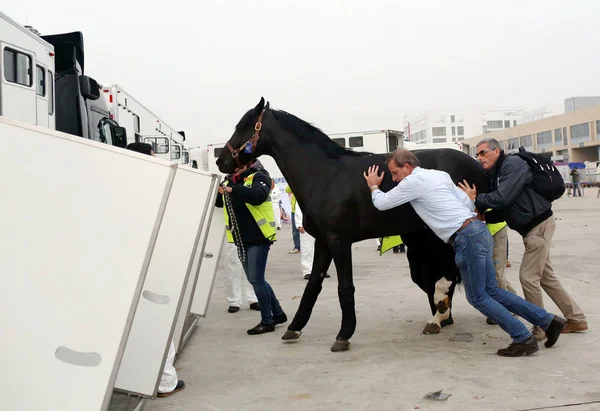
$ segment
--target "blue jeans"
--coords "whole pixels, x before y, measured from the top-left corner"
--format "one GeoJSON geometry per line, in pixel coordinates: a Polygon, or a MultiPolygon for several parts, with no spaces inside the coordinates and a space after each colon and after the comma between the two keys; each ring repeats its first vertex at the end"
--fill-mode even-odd
{"type": "Polygon", "coordinates": [[[274,292],[269,284],[265,281],[265,272],[268,254],[270,249],[270,244],[265,245],[245,245],[246,249],[246,261],[242,262],[243,268],[250,284],[252,285],[260,307],[261,315],[261,323],[266,324],[273,324],[273,315],[279,316],[284,314],[279,302],[276,297],[274,292]]]}
{"type": "Polygon", "coordinates": [[[291,212],[292,227],[293,239],[295,249],[300,250],[300,240],[298,228],[296,227],[295,218],[295,213],[291,212]]]}
{"type": "Polygon", "coordinates": [[[531,333],[522,322],[509,313],[515,313],[529,322],[546,330],[553,319],[553,315],[516,295],[498,287],[492,258],[493,244],[492,236],[483,222],[477,220],[472,222],[456,234],[452,242],[455,252],[455,261],[460,271],[468,302],[485,316],[493,320],[517,342],[523,342],[530,337],[531,333]]]}

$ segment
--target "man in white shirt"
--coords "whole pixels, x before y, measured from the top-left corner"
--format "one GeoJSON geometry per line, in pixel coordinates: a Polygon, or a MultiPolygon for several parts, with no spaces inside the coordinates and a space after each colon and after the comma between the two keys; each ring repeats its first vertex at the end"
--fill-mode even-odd
{"type": "Polygon", "coordinates": [[[499,288],[497,284],[492,258],[493,240],[485,224],[476,217],[474,204],[467,195],[456,186],[446,172],[421,168],[415,155],[408,150],[398,149],[389,155],[387,162],[393,181],[400,183],[386,194],[379,189],[385,173],[379,174],[379,166],[371,166],[364,176],[370,189],[374,206],[379,210],[384,211],[410,202],[417,214],[441,240],[452,245],[456,253],[455,261],[460,271],[468,302],[485,316],[493,320],[512,337],[513,341],[507,348],[498,350],[498,355],[513,357],[532,354],[539,350],[537,341],[523,323],[509,313],[512,312],[545,330],[548,337],[545,346],[550,347],[555,344],[565,324],[566,320],[524,300],[520,297],[499,288]]]}

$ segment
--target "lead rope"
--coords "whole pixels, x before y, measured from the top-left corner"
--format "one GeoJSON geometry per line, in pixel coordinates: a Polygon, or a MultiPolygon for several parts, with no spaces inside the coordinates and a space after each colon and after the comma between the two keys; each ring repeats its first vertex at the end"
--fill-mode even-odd
{"type": "Polygon", "coordinates": [[[242,241],[238,223],[234,211],[230,194],[224,191],[224,196],[225,204],[229,218],[230,231],[231,231],[237,250],[238,257],[242,263],[243,262],[246,261],[246,251],[242,241]]]}

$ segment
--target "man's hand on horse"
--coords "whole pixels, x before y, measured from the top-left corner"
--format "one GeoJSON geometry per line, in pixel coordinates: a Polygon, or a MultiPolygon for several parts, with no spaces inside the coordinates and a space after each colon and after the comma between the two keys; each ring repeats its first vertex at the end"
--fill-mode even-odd
{"type": "Polygon", "coordinates": [[[458,182],[458,185],[461,190],[467,194],[472,201],[476,201],[475,200],[477,193],[477,192],[475,184],[474,183],[471,187],[469,184],[466,180],[463,180],[463,182],[458,182]]]}
{"type": "Polygon", "coordinates": [[[385,172],[382,172],[380,177],[379,174],[379,166],[375,165],[369,167],[368,171],[363,173],[363,175],[366,181],[369,188],[376,186],[379,187],[381,184],[383,180],[385,172]]]}

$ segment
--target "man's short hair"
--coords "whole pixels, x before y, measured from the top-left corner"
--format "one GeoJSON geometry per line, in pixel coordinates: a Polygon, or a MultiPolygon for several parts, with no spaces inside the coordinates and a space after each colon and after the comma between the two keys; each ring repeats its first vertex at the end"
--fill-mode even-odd
{"type": "Polygon", "coordinates": [[[410,151],[406,149],[399,148],[389,154],[386,161],[386,164],[393,161],[397,167],[403,167],[405,163],[413,167],[421,166],[416,156],[410,151]]]}
{"type": "Polygon", "coordinates": [[[494,138],[485,138],[478,142],[476,147],[477,147],[483,144],[487,143],[490,150],[494,150],[497,148],[502,149],[499,142],[494,138]]]}

